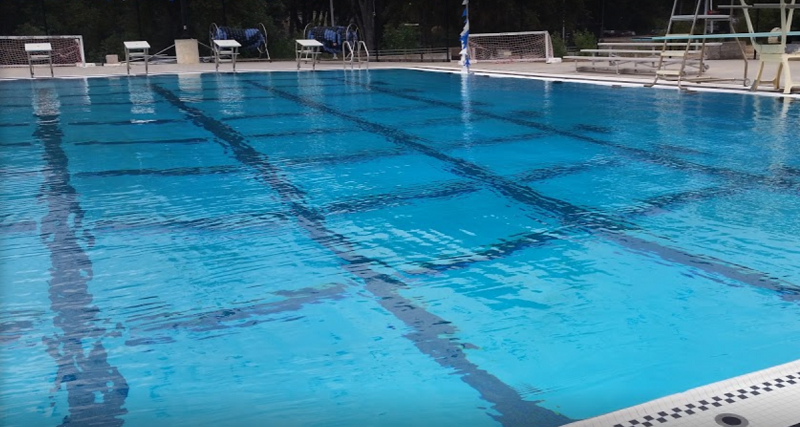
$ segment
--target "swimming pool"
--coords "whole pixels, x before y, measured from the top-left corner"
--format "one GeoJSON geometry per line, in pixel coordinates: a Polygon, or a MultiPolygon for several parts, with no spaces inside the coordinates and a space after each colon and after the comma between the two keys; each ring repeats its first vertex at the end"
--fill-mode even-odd
{"type": "Polygon", "coordinates": [[[6,82],[1,84],[2,180],[2,280],[0,405],[3,426],[107,425],[468,426],[557,426],[798,358],[800,347],[800,197],[800,103],[752,96],[607,87],[402,70],[360,72],[260,73],[6,82]]]}

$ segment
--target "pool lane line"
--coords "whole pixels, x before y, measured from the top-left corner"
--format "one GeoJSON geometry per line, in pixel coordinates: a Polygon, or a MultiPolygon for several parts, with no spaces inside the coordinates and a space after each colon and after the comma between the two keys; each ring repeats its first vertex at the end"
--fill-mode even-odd
{"type": "Polygon", "coordinates": [[[181,123],[182,121],[178,119],[130,119],[132,120],[116,121],[80,121],[68,123],[69,126],[91,126],[110,125],[114,126],[135,125],[159,125],[166,124],[181,123]]]}
{"type": "Polygon", "coordinates": [[[209,142],[209,138],[178,138],[174,139],[135,140],[100,141],[95,140],[75,142],[71,144],[78,146],[95,145],[122,145],[145,144],[192,144],[209,142]]]}
{"type": "MultiPolygon", "coordinates": [[[[220,119],[226,122],[241,120],[261,119],[266,118],[271,118],[288,117],[295,118],[299,116],[306,116],[310,114],[300,111],[294,112],[276,112],[266,113],[248,114],[232,116],[227,116],[220,119]]],[[[313,113],[313,115],[317,116],[321,115],[318,113],[313,113]]]]}
{"type": "MultiPolygon", "coordinates": [[[[545,132],[570,138],[621,151],[633,158],[685,172],[689,170],[738,182],[743,185],[762,185],[770,187],[777,187],[790,191],[797,191],[798,183],[786,179],[760,175],[721,167],[708,166],[674,157],[659,155],[650,151],[621,144],[582,134],[581,132],[562,130],[546,124],[514,117],[510,115],[497,114],[475,108],[476,102],[470,102],[473,106],[469,112],[474,116],[482,116],[545,132]]],[[[399,98],[459,111],[463,110],[463,104],[427,98],[410,94],[404,91],[395,90],[355,81],[345,78],[339,79],[346,83],[367,88],[374,92],[390,95],[399,98]]]]}
{"type": "Polygon", "coordinates": [[[185,103],[173,93],[157,84],[152,84],[153,90],[185,113],[196,126],[206,129],[231,150],[231,154],[242,163],[260,172],[260,180],[276,192],[293,213],[301,228],[305,230],[310,238],[331,251],[342,263],[342,268],[364,281],[364,289],[372,294],[378,304],[413,331],[405,335],[420,351],[430,357],[441,366],[455,371],[463,381],[479,392],[483,400],[492,403],[494,409],[501,415],[487,414],[507,427],[535,426],[540,427],[555,427],[571,422],[569,418],[539,406],[534,402],[524,400],[516,390],[468,360],[464,349],[471,345],[452,340],[457,330],[451,323],[417,305],[414,301],[402,296],[398,290],[409,287],[397,278],[378,271],[375,266],[382,265],[380,261],[358,254],[355,245],[346,237],[327,228],[324,213],[306,205],[304,192],[286,179],[267,157],[248,145],[244,137],[223,123],[206,115],[201,111],[185,103]]]}
{"type": "MultiPolygon", "coordinates": [[[[4,222],[0,223],[0,234],[25,233],[31,233],[37,231],[38,227],[38,222],[31,220],[17,220],[19,221],[8,222],[4,222]]],[[[0,329],[2,328],[0,324],[0,329]]]]}
{"type": "Polygon", "coordinates": [[[287,211],[275,211],[271,212],[264,212],[242,213],[231,215],[184,220],[175,219],[155,220],[151,217],[135,217],[131,219],[100,220],[93,222],[93,228],[97,233],[110,232],[130,232],[134,231],[149,232],[153,234],[172,233],[179,231],[210,232],[231,232],[254,228],[263,229],[273,229],[281,227],[292,218],[291,213],[287,211]]]}
{"type": "MultiPolygon", "coordinates": [[[[346,155],[327,155],[303,157],[283,157],[275,161],[286,166],[308,166],[345,164],[362,162],[378,158],[385,158],[401,156],[410,154],[407,150],[398,148],[381,150],[362,150],[346,155]]],[[[171,169],[146,169],[110,170],[94,172],[79,172],[74,176],[85,177],[94,177],[132,175],[172,176],[229,173],[236,173],[239,168],[224,171],[213,167],[187,167],[171,169]]],[[[440,144],[445,148],[453,148],[487,146],[538,139],[545,137],[544,133],[525,134],[482,139],[474,142],[452,141],[440,144]]],[[[150,144],[167,143],[193,143],[210,142],[209,138],[187,138],[183,139],[140,141],[85,141],[72,143],[76,145],[150,144]]],[[[562,172],[550,172],[544,169],[537,169],[529,172],[530,178],[520,175],[519,180],[526,181],[541,180],[554,176],[561,176],[562,172]]],[[[248,136],[260,138],[279,138],[311,133],[291,131],[283,133],[272,133],[248,136]]],[[[563,166],[563,172],[573,168],[577,171],[583,169],[583,163],[576,166],[563,166]]],[[[24,143],[4,144],[0,143],[0,146],[32,146],[32,143],[24,143]]],[[[353,129],[349,129],[343,133],[351,133],[353,129]]],[[[312,134],[328,134],[327,131],[312,134]]],[[[601,163],[605,160],[597,160],[601,163]]]]}
{"type": "MultiPolygon", "coordinates": [[[[423,184],[388,193],[382,193],[342,200],[324,204],[321,209],[329,215],[351,214],[362,213],[366,211],[393,207],[426,199],[445,199],[475,193],[485,188],[483,184],[474,181],[450,180],[423,184]]],[[[512,179],[523,182],[531,182],[545,180],[587,171],[600,167],[611,166],[617,162],[603,160],[601,161],[590,161],[578,164],[534,170],[513,175],[512,179]]]]}
{"type": "Polygon", "coordinates": [[[629,231],[642,231],[638,226],[606,214],[586,209],[563,200],[553,198],[542,194],[532,189],[465,160],[448,155],[431,147],[430,141],[399,129],[369,121],[365,119],[347,114],[321,103],[255,82],[249,84],[305,106],[318,109],[326,113],[349,121],[366,132],[384,136],[389,141],[445,163],[450,171],[463,177],[481,182],[508,198],[527,206],[546,217],[554,215],[566,227],[578,227],[605,239],[627,248],[633,252],[654,254],[664,260],[681,264],[709,273],[712,278],[717,275],[754,287],[767,289],[777,292],[783,299],[800,299],[800,287],[751,268],[734,264],[708,256],[694,255],[679,249],[662,246],[661,244],[625,234],[629,231]]]}
{"type": "Polygon", "coordinates": [[[85,214],[80,206],[76,189],[71,185],[67,154],[63,148],[63,135],[58,114],[45,114],[36,116],[36,129],[33,135],[42,143],[45,166],[42,170],[43,181],[41,197],[50,212],[41,221],[40,238],[49,251],[51,263],[49,286],[50,308],[55,315],[54,326],[63,332],[42,339],[57,366],[57,376],[53,391],[66,387],[69,415],[64,418],[62,425],[101,426],[119,427],[124,423],[120,417],[127,413],[124,404],[129,391],[128,384],[116,367],[110,364],[102,339],[105,332],[99,309],[92,304],[92,296],[88,288],[93,275],[91,259],[83,249],[81,239],[92,239],[80,225],[85,214]]]}
{"type": "Polygon", "coordinates": [[[359,198],[342,200],[324,204],[320,209],[328,215],[340,215],[366,212],[379,209],[385,209],[428,199],[447,199],[481,191],[482,187],[479,183],[454,180],[452,181],[440,181],[435,185],[425,185],[405,188],[391,193],[381,193],[359,198]]]}
{"type": "Polygon", "coordinates": [[[189,176],[227,174],[234,174],[243,173],[241,166],[208,166],[206,167],[187,167],[164,169],[122,169],[88,172],[80,172],[73,174],[74,177],[87,178],[97,178],[123,176],[162,176],[166,177],[173,176],[189,176]]]}
{"type": "Polygon", "coordinates": [[[304,130],[296,130],[288,131],[270,132],[254,134],[241,134],[248,138],[281,138],[295,136],[325,135],[338,134],[343,134],[355,132],[354,130],[346,128],[311,128],[304,130]]]}
{"type": "MultiPolygon", "coordinates": [[[[485,249],[476,252],[472,255],[467,255],[419,263],[420,269],[408,272],[411,274],[424,274],[469,268],[474,264],[506,258],[522,250],[532,247],[543,246],[547,243],[560,240],[575,240],[576,235],[566,233],[562,230],[550,230],[542,232],[538,231],[511,236],[501,239],[497,242],[485,245],[485,249]]],[[[643,216],[656,215],[665,211],[666,207],[723,196],[739,194],[741,189],[729,187],[731,188],[714,188],[697,190],[681,193],[658,196],[642,201],[641,205],[623,208],[624,212],[618,214],[628,219],[643,216]]],[[[782,287],[778,291],[784,291],[788,287],[782,287]]],[[[739,268],[747,269],[747,267],[739,266],[739,268]]]]}
{"type": "MultiPolygon", "coordinates": [[[[347,288],[351,288],[355,284],[332,283],[324,286],[287,291],[272,292],[271,294],[285,297],[281,300],[252,304],[244,304],[233,307],[192,312],[159,312],[152,314],[141,314],[127,319],[126,324],[133,338],[140,333],[143,338],[134,338],[138,345],[142,339],[157,339],[160,343],[171,338],[169,335],[152,337],[152,332],[183,330],[202,332],[247,328],[263,323],[301,319],[305,316],[295,314],[306,306],[346,299],[347,295],[347,288]]],[[[147,309],[140,311],[146,313],[161,307],[154,306],[160,302],[140,304],[147,309]]],[[[132,345],[128,341],[125,345],[132,345]]]]}

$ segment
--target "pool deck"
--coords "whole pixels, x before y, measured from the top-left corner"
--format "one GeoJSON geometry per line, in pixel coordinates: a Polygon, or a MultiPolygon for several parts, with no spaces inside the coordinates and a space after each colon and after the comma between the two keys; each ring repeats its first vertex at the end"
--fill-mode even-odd
{"type": "MultiPolygon", "coordinates": [[[[573,81],[595,84],[641,86],[652,83],[654,78],[652,74],[617,74],[612,71],[578,71],[573,61],[559,63],[547,64],[539,62],[527,63],[508,63],[502,64],[486,63],[476,64],[471,68],[471,72],[552,80],[573,81]]],[[[702,91],[706,90],[717,91],[751,93],[770,96],[784,96],[790,98],[800,98],[800,92],[796,91],[789,95],[771,89],[770,84],[762,83],[758,91],[752,92],[742,82],[743,74],[743,60],[708,60],[709,70],[703,75],[720,81],[701,83],[683,82],[686,89],[702,91]]],[[[113,66],[67,67],[55,67],[55,78],[105,77],[126,75],[126,66],[113,66]]],[[[214,72],[214,63],[206,63],[187,65],[150,63],[150,75],[167,74],[200,73],[214,72]]],[[[446,71],[460,71],[461,67],[455,62],[446,63],[440,62],[414,63],[371,62],[368,69],[410,68],[446,71]]],[[[282,71],[298,71],[295,61],[276,61],[272,62],[237,62],[237,72],[282,71]]],[[[28,67],[15,67],[13,68],[0,68],[0,79],[30,79],[28,67]]],[[[344,68],[341,61],[323,61],[317,65],[317,70],[340,70],[344,68]]],[[[753,80],[757,72],[758,61],[749,59],[747,79],[753,80]]],[[[660,80],[656,88],[677,89],[677,82],[660,80]]],[[[768,64],[765,68],[764,79],[774,76],[776,66],[768,64]]],[[[140,75],[145,73],[143,64],[132,65],[132,74],[140,75]]],[[[36,70],[37,78],[48,78],[46,67],[38,66],[36,70]]],[[[795,75],[800,75],[800,62],[791,64],[795,75]]],[[[222,64],[219,72],[231,72],[231,64],[222,64]]],[[[300,71],[311,71],[311,67],[305,63],[300,71]]]]}
{"type": "MultiPolygon", "coordinates": [[[[674,427],[705,426],[800,427],[800,382],[800,360],[787,364],[687,391],[601,416],[571,424],[575,427],[648,427],[657,426],[674,427]],[[732,421],[738,417],[748,420],[737,424],[725,424],[732,421]]],[[[574,62],[553,64],[533,63],[498,64],[477,64],[471,68],[474,73],[609,85],[641,86],[652,83],[654,77],[649,74],[617,74],[613,72],[577,71],[574,62]]],[[[770,84],[763,84],[757,92],[752,92],[742,83],[728,80],[698,84],[687,82],[683,84],[691,90],[731,92],[796,99],[800,99],[798,91],[788,96],[770,89],[770,84]]],[[[119,77],[127,75],[125,66],[96,66],[92,67],[55,67],[55,78],[119,77]]],[[[705,76],[723,79],[741,79],[743,74],[743,61],[739,60],[711,60],[705,76]]],[[[150,64],[150,75],[177,74],[214,73],[214,63],[192,65],[150,64]]],[[[450,72],[460,72],[461,68],[457,63],[374,63],[369,63],[369,69],[381,69],[408,68],[450,72]]],[[[277,61],[272,63],[264,62],[241,62],[237,64],[237,72],[298,71],[294,61],[277,61]]],[[[30,80],[28,67],[0,68],[0,80],[30,80]]],[[[342,70],[342,62],[324,61],[317,66],[317,70],[342,70]]],[[[677,90],[677,83],[660,81],[656,88],[660,89],[677,90]]],[[[757,71],[758,61],[750,60],[748,78],[753,80],[757,71]]],[[[134,75],[144,75],[144,66],[137,64],[132,69],[134,75]]],[[[37,66],[37,78],[47,78],[48,70],[37,66]]],[[[774,75],[776,67],[767,65],[765,72],[766,79],[774,75]]],[[[800,62],[792,64],[795,75],[800,75],[800,62]]],[[[231,72],[230,63],[220,66],[220,72],[231,72]]],[[[304,65],[301,71],[311,71],[309,66],[304,65]]]]}

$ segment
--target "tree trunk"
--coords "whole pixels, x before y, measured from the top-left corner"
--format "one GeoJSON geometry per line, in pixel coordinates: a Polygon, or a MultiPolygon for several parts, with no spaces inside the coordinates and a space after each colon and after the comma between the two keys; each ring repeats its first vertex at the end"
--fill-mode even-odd
{"type": "Polygon", "coordinates": [[[377,51],[377,48],[375,26],[377,18],[375,14],[374,4],[374,0],[358,0],[358,7],[359,13],[357,16],[357,20],[359,27],[361,30],[361,37],[367,44],[368,48],[372,51],[377,51]]]}

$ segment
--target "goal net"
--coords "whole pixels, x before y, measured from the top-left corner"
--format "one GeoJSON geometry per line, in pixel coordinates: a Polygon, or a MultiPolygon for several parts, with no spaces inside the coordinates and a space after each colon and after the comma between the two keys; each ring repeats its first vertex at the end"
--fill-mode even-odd
{"type": "Polygon", "coordinates": [[[547,31],[532,31],[526,32],[491,33],[481,34],[469,34],[469,46],[470,58],[472,62],[504,62],[549,61],[553,59],[553,50],[551,38],[547,31]]]}
{"type": "Polygon", "coordinates": [[[50,43],[52,48],[52,55],[53,65],[68,66],[85,66],[85,60],[82,36],[78,35],[72,36],[0,36],[0,66],[6,67],[21,66],[28,66],[28,61],[25,46],[26,43],[50,43]]]}

